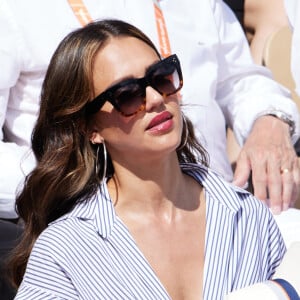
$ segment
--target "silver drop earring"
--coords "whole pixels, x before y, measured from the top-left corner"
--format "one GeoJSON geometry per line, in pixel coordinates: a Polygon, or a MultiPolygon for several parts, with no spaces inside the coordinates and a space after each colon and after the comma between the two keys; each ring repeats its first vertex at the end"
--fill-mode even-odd
{"type": "MultiPolygon", "coordinates": [[[[101,144],[103,148],[103,170],[101,179],[101,183],[106,177],[107,165],[107,152],[104,140],[101,144]]],[[[96,175],[98,175],[99,169],[99,154],[100,144],[98,144],[97,147],[96,154],[96,158],[95,171],[96,175]]]]}

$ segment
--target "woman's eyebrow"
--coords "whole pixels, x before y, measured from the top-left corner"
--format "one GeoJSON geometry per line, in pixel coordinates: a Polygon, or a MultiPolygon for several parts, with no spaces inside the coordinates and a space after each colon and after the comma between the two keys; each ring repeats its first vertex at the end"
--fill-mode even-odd
{"type": "Polygon", "coordinates": [[[158,58],[158,60],[153,62],[153,63],[146,68],[145,73],[146,75],[148,71],[152,69],[152,67],[156,65],[158,63],[162,61],[158,58]]]}
{"type": "MultiPolygon", "coordinates": [[[[118,79],[112,83],[111,84],[107,89],[108,89],[118,84],[131,79],[135,79],[142,78],[142,77],[136,77],[132,75],[128,75],[118,79]]],[[[152,64],[145,68],[145,73],[143,77],[147,74],[149,70],[151,70],[153,67],[154,66],[161,61],[158,57],[158,60],[153,62],[152,64]]]]}

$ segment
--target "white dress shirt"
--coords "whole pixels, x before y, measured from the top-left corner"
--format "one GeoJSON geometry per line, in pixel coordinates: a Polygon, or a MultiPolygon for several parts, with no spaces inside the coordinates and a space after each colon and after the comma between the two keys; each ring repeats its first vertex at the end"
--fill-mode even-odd
{"type": "MultiPolygon", "coordinates": [[[[172,52],[179,56],[182,66],[184,78],[184,86],[182,91],[184,110],[195,125],[197,135],[210,154],[211,167],[224,176],[226,180],[232,180],[232,171],[226,153],[226,140],[225,123],[231,125],[241,145],[247,136],[258,113],[271,108],[282,110],[294,117],[299,134],[298,114],[295,104],[287,98],[287,91],[268,78],[271,74],[262,67],[253,64],[247,43],[239,24],[229,9],[219,0],[165,0],[160,2],[166,22],[172,52]]],[[[23,158],[29,147],[31,133],[38,113],[40,89],[49,60],[61,39],[72,30],[81,26],[66,0],[0,0],[0,124],[3,128],[5,141],[0,142],[0,217],[16,215],[13,208],[16,188],[34,164],[34,159],[23,158]],[[27,167],[23,164],[27,160],[27,167]]],[[[158,45],[153,4],[152,0],[85,0],[84,2],[93,19],[108,18],[119,18],[132,23],[141,29],[158,45]]]]}
{"type": "MultiPolygon", "coordinates": [[[[109,195],[107,187],[105,183],[96,196],[77,205],[74,210],[50,224],[36,241],[28,263],[25,275],[15,300],[63,300],[121,299],[154,300],[171,299],[164,287],[136,243],[126,226],[118,216],[109,195]]],[[[182,166],[184,172],[195,178],[204,187],[206,206],[205,258],[204,266],[203,300],[222,300],[225,294],[252,284],[270,279],[278,266],[286,250],[279,230],[269,209],[260,201],[247,192],[226,182],[215,173],[196,165],[186,164],[182,166]]]]}
{"type": "Polygon", "coordinates": [[[299,0],[285,0],[285,6],[286,10],[293,32],[292,40],[291,57],[291,69],[294,81],[295,81],[296,89],[297,94],[300,96],[300,7],[299,0]]]}

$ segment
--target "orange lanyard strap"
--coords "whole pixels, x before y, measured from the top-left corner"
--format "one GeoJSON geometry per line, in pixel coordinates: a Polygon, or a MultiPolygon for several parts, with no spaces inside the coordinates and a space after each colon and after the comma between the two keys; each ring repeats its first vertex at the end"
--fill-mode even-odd
{"type": "MultiPolygon", "coordinates": [[[[167,57],[171,55],[171,49],[168,34],[167,28],[165,22],[164,16],[159,3],[159,0],[153,0],[155,15],[157,31],[159,40],[160,50],[162,57],[167,57]]],[[[82,0],[68,0],[68,2],[78,20],[82,26],[84,26],[90,22],[92,21],[92,19],[87,9],[82,0]]]]}
{"type": "Polygon", "coordinates": [[[87,9],[82,0],[68,0],[69,4],[78,20],[82,26],[84,26],[93,21],[87,9]]]}
{"type": "Polygon", "coordinates": [[[160,49],[161,54],[163,57],[167,57],[171,55],[171,50],[169,38],[164,16],[160,6],[159,1],[155,0],[153,0],[154,7],[155,13],[156,25],[158,34],[160,49]]]}

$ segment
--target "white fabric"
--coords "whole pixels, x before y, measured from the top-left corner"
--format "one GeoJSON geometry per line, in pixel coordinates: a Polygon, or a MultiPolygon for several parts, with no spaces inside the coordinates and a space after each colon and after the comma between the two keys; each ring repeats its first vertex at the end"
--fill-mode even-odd
{"type": "Polygon", "coordinates": [[[289,299],[283,289],[275,283],[270,281],[266,281],[266,282],[259,283],[239,290],[234,291],[224,297],[224,300],[251,300],[255,299],[274,300],[289,300],[289,299]]]}
{"type": "MultiPolygon", "coordinates": [[[[284,238],[285,244],[286,242],[287,247],[290,247],[292,243],[296,242],[300,242],[300,209],[291,208],[287,210],[282,212],[278,215],[274,215],[274,217],[281,232],[284,238]]],[[[299,277],[300,279],[300,275],[299,273],[299,277]]]]}
{"type": "MultiPolygon", "coordinates": [[[[211,155],[211,167],[220,173],[228,180],[232,180],[232,172],[226,154],[225,120],[233,129],[240,143],[247,137],[256,116],[259,112],[271,108],[282,110],[293,116],[297,124],[297,135],[299,131],[299,125],[297,109],[294,103],[288,100],[286,91],[268,78],[271,74],[262,67],[253,65],[246,40],[238,23],[230,10],[219,0],[165,0],[160,2],[164,13],[169,34],[172,51],[178,55],[182,63],[184,77],[183,102],[191,106],[183,108],[195,124],[198,136],[211,155]]],[[[29,147],[31,132],[38,112],[40,88],[50,57],[61,39],[70,31],[80,26],[66,0],[0,0],[0,127],[4,126],[5,137],[11,144],[0,142],[0,189],[1,217],[15,214],[12,210],[16,187],[23,177],[20,161],[25,149],[20,146],[29,147]],[[10,168],[10,172],[4,171],[3,165],[10,168]]],[[[158,46],[154,12],[152,0],[84,0],[88,10],[94,19],[109,17],[121,18],[132,23],[149,35],[158,46]]],[[[27,162],[33,166],[33,161],[27,162]]]]}
{"type": "Polygon", "coordinates": [[[300,49],[300,5],[299,0],[285,0],[285,6],[290,23],[293,30],[292,44],[291,55],[291,69],[294,81],[295,81],[296,87],[296,91],[300,96],[300,53],[299,55],[300,49]]]}
{"type": "Polygon", "coordinates": [[[281,263],[277,269],[274,275],[274,278],[281,278],[286,280],[293,286],[299,296],[300,294],[300,241],[291,244],[288,249],[281,263]]]}

